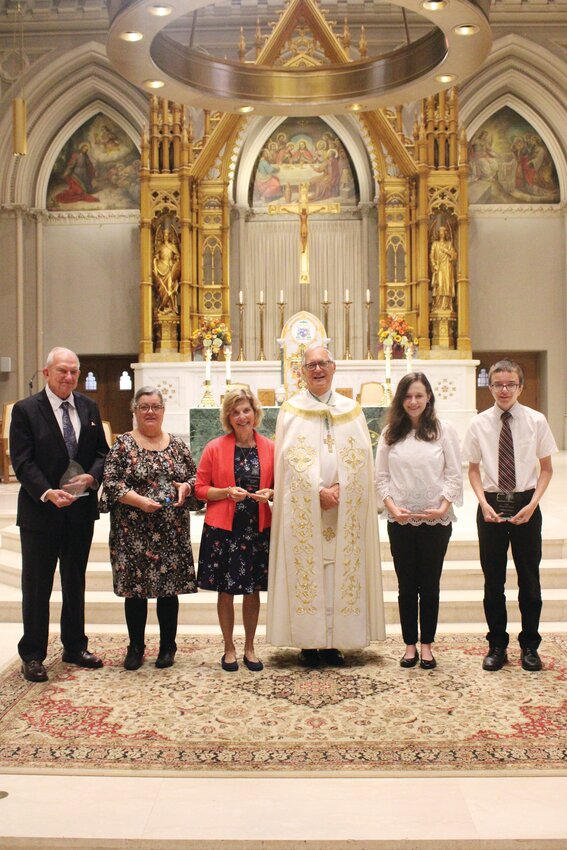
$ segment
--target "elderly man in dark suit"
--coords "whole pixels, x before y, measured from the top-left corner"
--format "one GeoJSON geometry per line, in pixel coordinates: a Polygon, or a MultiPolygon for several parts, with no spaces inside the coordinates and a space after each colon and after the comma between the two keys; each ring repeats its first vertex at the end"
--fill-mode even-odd
{"type": "Polygon", "coordinates": [[[17,523],[20,528],[22,556],[22,602],[24,633],[18,647],[24,676],[28,681],[43,682],[48,678],[43,662],[46,656],[49,626],[49,605],[56,565],[59,559],[62,593],[61,634],[64,662],[91,668],[102,667],[102,660],[87,650],[88,641],[84,631],[84,609],[85,575],[95,522],[98,517],[97,490],[102,477],[104,462],[108,450],[98,408],[92,400],[75,392],[80,372],[79,360],[73,351],[58,347],[49,352],[43,372],[48,385],[40,392],[15,404],[12,415],[10,433],[11,462],[21,486],[18,501],[17,523]],[[61,480],[73,458],[84,472],[72,478],[76,491],[85,490],[85,496],[74,495],[61,487],[61,480]]]}

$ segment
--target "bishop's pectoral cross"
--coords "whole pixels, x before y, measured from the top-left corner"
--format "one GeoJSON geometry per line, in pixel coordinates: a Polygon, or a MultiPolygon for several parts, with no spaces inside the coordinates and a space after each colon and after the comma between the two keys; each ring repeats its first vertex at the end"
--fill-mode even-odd
{"type": "Polygon", "coordinates": [[[300,224],[300,284],[309,284],[309,259],[308,236],[308,215],[316,213],[329,213],[336,214],[340,212],[340,203],[310,203],[308,196],[309,184],[305,182],[300,184],[298,202],[284,205],[272,204],[268,205],[268,213],[273,215],[287,213],[299,216],[300,224]]]}
{"type": "Polygon", "coordinates": [[[327,433],[323,441],[326,445],[328,449],[329,453],[332,453],[334,448],[334,439],[331,433],[327,433]]]}

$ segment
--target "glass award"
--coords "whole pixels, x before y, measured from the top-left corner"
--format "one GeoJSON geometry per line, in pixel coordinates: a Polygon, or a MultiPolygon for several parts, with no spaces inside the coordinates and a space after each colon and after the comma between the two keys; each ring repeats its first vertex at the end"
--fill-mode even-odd
{"type": "Polygon", "coordinates": [[[153,492],[149,495],[156,501],[160,502],[164,507],[168,507],[174,504],[177,500],[177,494],[176,489],[168,476],[162,475],[158,475],[152,484],[152,488],[153,492]]]}
{"type": "Polygon", "coordinates": [[[60,480],[60,488],[74,497],[77,498],[88,496],[87,487],[84,483],[72,481],[77,476],[84,475],[85,472],[81,465],[74,460],[70,460],[69,464],[66,470],[60,480]]]}

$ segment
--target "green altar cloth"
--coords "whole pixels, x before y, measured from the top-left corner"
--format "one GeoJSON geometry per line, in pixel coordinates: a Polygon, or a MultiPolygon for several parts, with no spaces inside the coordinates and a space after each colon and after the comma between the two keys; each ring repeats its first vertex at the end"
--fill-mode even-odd
{"type": "MultiPolygon", "coordinates": [[[[204,447],[208,441],[224,433],[221,426],[219,416],[220,408],[191,408],[189,412],[189,428],[190,448],[194,460],[198,464],[204,447]]],[[[387,415],[388,407],[363,406],[363,410],[370,433],[374,450],[387,415]]],[[[279,407],[264,407],[264,417],[258,432],[273,439],[275,435],[276,423],[279,407]]]]}

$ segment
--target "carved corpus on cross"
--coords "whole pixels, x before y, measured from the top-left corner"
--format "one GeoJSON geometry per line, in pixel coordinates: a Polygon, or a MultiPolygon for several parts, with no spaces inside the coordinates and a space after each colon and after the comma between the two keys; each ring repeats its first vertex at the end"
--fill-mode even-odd
{"type": "Polygon", "coordinates": [[[268,213],[272,215],[285,214],[299,215],[300,231],[300,284],[309,284],[309,257],[308,234],[308,216],[317,213],[325,213],[338,214],[340,210],[340,203],[310,203],[308,195],[309,184],[305,182],[300,184],[298,202],[284,205],[272,204],[268,205],[268,213]]]}

